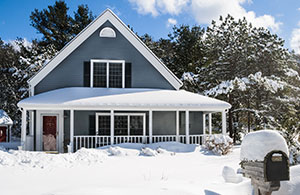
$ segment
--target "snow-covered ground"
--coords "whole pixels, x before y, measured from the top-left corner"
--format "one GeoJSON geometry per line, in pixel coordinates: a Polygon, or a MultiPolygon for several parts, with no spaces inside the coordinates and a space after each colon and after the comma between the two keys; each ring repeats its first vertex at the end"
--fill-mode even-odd
{"type": "MultiPolygon", "coordinates": [[[[222,175],[223,167],[227,166],[237,170],[239,167],[240,147],[234,147],[233,152],[225,156],[217,156],[196,145],[187,145],[176,143],[159,143],[145,146],[141,144],[124,144],[112,147],[108,147],[100,149],[82,149],[75,153],[71,154],[48,154],[37,152],[11,151],[9,152],[0,151],[0,194],[7,195],[87,195],[106,194],[104,195],[134,194],[138,195],[143,194],[156,194],[189,195],[196,194],[215,195],[219,194],[238,195],[251,194],[252,191],[249,179],[245,178],[239,183],[226,183],[222,175]]],[[[282,183],[283,192],[275,194],[286,194],[287,191],[293,194],[299,190],[300,178],[300,166],[291,167],[292,182],[282,183]]]]}

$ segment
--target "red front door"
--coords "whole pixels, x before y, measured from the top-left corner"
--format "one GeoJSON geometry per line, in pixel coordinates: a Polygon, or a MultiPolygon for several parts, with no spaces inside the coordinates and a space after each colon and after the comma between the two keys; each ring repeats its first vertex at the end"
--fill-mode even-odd
{"type": "Polygon", "coordinates": [[[7,134],[6,136],[7,127],[0,127],[0,142],[6,142],[6,138],[7,134]]]}
{"type": "Polygon", "coordinates": [[[56,151],[57,149],[56,135],[57,131],[57,116],[43,116],[43,147],[44,151],[56,151]]]}

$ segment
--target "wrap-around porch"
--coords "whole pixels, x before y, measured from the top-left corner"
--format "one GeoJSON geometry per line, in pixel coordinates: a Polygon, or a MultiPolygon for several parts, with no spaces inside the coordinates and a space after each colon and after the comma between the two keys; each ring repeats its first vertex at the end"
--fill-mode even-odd
{"type": "Polygon", "coordinates": [[[212,118],[219,120],[214,127],[220,133],[226,134],[226,113],[230,105],[222,101],[184,91],[148,89],[107,89],[99,88],[95,89],[91,88],[67,88],[50,91],[46,93],[39,94],[24,100],[18,103],[22,110],[22,128],[21,139],[24,150],[30,150],[45,151],[45,140],[47,133],[54,129],[53,137],[56,139],[56,146],[50,146],[51,150],[55,150],[59,152],[73,152],[83,147],[88,148],[94,148],[109,145],[123,143],[150,143],[171,141],[175,141],[188,144],[203,144],[206,134],[212,134],[213,128],[212,118]],[[220,116],[214,118],[215,114],[220,116]]]}

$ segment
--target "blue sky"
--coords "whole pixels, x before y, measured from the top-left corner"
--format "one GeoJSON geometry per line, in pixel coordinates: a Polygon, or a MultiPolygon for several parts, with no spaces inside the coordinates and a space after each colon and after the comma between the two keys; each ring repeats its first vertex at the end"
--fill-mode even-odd
{"type": "MultiPolygon", "coordinates": [[[[98,15],[105,9],[109,7],[127,24],[130,24],[137,33],[141,35],[147,33],[157,39],[163,37],[165,38],[171,30],[173,24],[187,24],[191,25],[198,24],[204,26],[208,25],[212,19],[218,19],[219,15],[227,15],[228,12],[236,18],[244,16],[256,26],[263,26],[270,29],[273,33],[277,33],[281,37],[286,40],[286,47],[293,49],[300,53],[300,0],[65,0],[70,9],[71,14],[74,12],[79,4],[87,4],[94,14],[98,15]]],[[[7,41],[13,40],[18,37],[22,37],[30,40],[41,37],[30,24],[29,15],[36,8],[40,10],[54,4],[55,0],[0,0],[0,39],[7,41]]]]}

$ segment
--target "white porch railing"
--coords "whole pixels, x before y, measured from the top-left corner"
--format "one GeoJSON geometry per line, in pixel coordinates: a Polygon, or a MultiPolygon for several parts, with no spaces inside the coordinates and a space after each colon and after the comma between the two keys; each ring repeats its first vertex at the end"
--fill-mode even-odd
{"type": "MultiPolygon", "coordinates": [[[[75,151],[83,147],[86,148],[95,148],[103,146],[111,145],[111,136],[97,136],[87,135],[84,135],[80,136],[74,136],[74,151],[75,151]]],[[[150,137],[148,136],[114,136],[114,144],[127,143],[150,143],[150,137]]],[[[180,136],[172,135],[154,135],[156,136],[152,136],[152,143],[163,142],[168,142],[177,141],[181,143],[186,143],[186,135],[178,135],[180,136]]],[[[189,135],[190,143],[191,144],[199,144],[199,145],[203,144],[205,135],[189,135]]]]}

